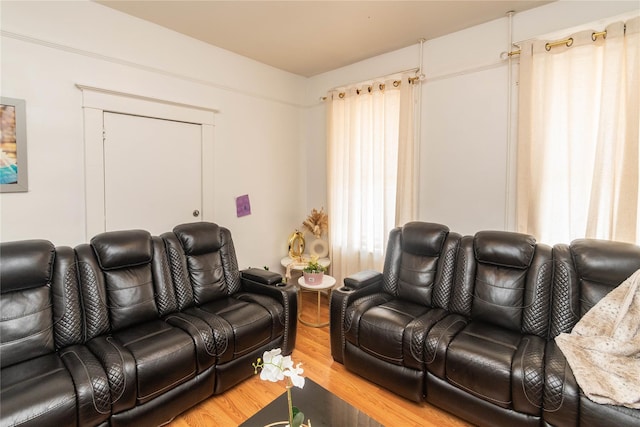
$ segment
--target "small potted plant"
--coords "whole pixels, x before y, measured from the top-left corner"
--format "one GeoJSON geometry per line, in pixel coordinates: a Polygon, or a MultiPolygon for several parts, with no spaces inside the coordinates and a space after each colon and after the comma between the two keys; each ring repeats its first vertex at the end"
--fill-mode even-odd
{"type": "Polygon", "coordinates": [[[303,269],[303,274],[305,283],[309,285],[317,285],[321,284],[323,280],[323,276],[326,269],[318,261],[318,257],[313,256],[307,264],[303,269]]]}

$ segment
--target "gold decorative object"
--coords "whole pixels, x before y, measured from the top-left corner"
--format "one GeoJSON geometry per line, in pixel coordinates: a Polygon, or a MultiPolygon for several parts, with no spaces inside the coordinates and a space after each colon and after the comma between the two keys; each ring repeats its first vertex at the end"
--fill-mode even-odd
{"type": "Polygon", "coordinates": [[[300,260],[304,252],[305,246],[305,241],[303,233],[297,230],[290,235],[288,242],[288,253],[292,260],[300,260]]]}
{"type": "Polygon", "coordinates": [[[328,217],[326,213],[324,213],[323,208],[319,211],[314,208],[311,213],[303,223],[306,229],[312,233],[316,238],[320,238],[321,235],[328,230],[328,217]]]}

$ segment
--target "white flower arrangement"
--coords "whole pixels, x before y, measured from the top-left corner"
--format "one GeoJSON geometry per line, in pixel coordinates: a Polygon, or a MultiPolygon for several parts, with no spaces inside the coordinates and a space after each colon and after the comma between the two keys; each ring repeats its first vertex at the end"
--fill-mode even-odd
{"type": "Polygon", "coordinates": [[[294,363],[290,356],[282,356],[280,347],[272,350],[263,352],[263,358],[258,358],[256,362],[252,364],[254,368],[254,373],[257,374],[260,368],[260,379],[275,382],[284,380],[288,396],[289,416],[289,426],[294,427],[300,427],[304,419],[304,414],[297,408],[292,405],[291,392],[291,387],[303,388],[305,383],[305,379],[301,374],[305,371],[300,367],[302,363],[298,363],[294,368],[294,363]]]}

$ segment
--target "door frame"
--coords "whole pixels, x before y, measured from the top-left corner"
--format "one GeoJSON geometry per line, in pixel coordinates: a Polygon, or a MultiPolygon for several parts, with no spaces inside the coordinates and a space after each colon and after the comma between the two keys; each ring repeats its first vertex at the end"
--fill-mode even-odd
{"type": "Polygon", "coordinates": [[[76,84],[82,93],[82,101],[84,125],[85,173],[85,223],[86,241],[97,234],[106,231],[104,159],[103,142],[103,112],[110,112],[185,122],[201,125],[202,133],[202,170],[202,198],[201,221],[213,221],[214,201],[214,137],[215,115],[218,110],[112,90],[76,84]]]}

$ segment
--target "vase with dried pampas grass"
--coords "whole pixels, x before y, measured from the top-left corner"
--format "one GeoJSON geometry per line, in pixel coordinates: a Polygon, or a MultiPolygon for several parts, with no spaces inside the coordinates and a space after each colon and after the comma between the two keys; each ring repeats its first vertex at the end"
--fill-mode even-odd
{"type": "Polygon", "coordinates": [[[319,211],[314,208],[311,213],[303,223],[304,227],[316,237],[316,238],[320,238],[323,233],[327,232],[328,228],[328,217],[326,213],[325,214],[322,207],[319,211]]]}
{"type": "Polygon", "coordinates": [[[313,208],[311,213],[303,223],[303,226],[316,237],[309,247],[310,255],[320,258],[326,257],[329,253],[328,242],[320,237],[328,231],[328,217],[322,207],[319,211],[313,208]]]}

